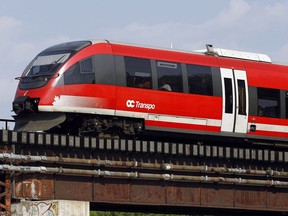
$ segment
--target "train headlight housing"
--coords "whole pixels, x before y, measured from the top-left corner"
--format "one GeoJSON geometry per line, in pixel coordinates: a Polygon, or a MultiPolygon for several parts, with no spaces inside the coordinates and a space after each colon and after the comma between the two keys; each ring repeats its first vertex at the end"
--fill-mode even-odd
{"type": "Polygon", "coordinates": [[[38,107],[39,99],[37,98],[32,98],[34,99],[27,97],[29,96],[21,96],[14,100],[12,105],[13,107],[13,111],[17,114],[19,114],[25,112],[36,112],[38,111],[38,107]]]}

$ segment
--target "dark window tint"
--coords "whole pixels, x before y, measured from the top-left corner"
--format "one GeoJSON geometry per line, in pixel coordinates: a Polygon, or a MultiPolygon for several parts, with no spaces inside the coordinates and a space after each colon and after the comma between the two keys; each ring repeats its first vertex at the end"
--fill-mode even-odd
{"type": "Polygon", "coordinates": [[[90,57],[89,59],[87,59],[81,62],[81,73],[92,73],[93,71],[92,61],[90,57]]]}
{"type": "Polygon", "coordinates": [[[285,101],[286,105],[286,117],[288,120],[288,101],[287,92],[286,95],[285,101]]]}
{"type": "Polygon", "coordinates": [[[288,120],[288,91],[286,91],[285,95],[286,93],[285,102],[285,107],[286,111],[285,109],[286,114],[285,112],[285,116],[288,120]]]}
{"type": "Polygon", "coordinates": [[[225,113],[228,113],[232,114],[233,112],[233,95],[232,84],[232,80],[229,78],[224,78],[225,92],[225,113]]]}
{"type": "Polygon", "coordinates": [[[115,84],[115,72],[114,55],[102,54],[100,55],[95,55],[93,58],[93,62],[95,73],[95,83],[100,84],[116,85],[115,84]]]}
{"type": "Polygon", "coordinates": [[[80,80],[80,68],[79,63],[76,63],[65,72],[64,75],[65,84],[75,84],[79,82],[80,80]]]}
{"type": "Polygon", "coordinates": [[[75,64],[67,70],[64,74],[64,75],[65,84],[91,84],[95,83],[95,74],[93,71],[93,67],[91,58],[89,58],[75,64]]]}
{"type": "Polygon", "coordinates": [[[125,61],[126,75],[127,86],[129,87],[144,88],[151,89],[152,87],[151,65],[151,64],[149,59],[136,58],[132,57],[124,57],[125,61]]]}
{"type": "Polygon", "coordinates": [[[87,46],[91,45],[91,42],[89,41],[76,41],[72,42],[64,43],[56,45],[55,45],[46,49],[40,53],[43,54],[51,52],[51,53],[54,52],[54,53],[59,52],[70,51],[77,52],[82,49],[86,47],[87,46]]]}
{"type": "Polygon", "coordinates": [[[263,88],[259,88],[257,89],[258,95],[258,116],[261,116],[279,118],[280,116],[280,90],[274,89],[263,88]]]}
{"type": "Polygon", "coordinates": [[[189,92],[190,93],[194,94],[209,95],[213,95],[212,76],[211,69],[212,68],[207,66],[193,65],[187,65],[188,82],[189,92]]]}
{"type": "Polygon", "coordinates": [[[239,105],[238,114],[243,115],[247,115],[246,110],[246,96],[245,81],[243,80],[237,80],[238,90],[238,103],[239,105]]]}
{"type": "Polygon", "coordinates": [[[183,92],[182,75],[181,67],[179,63],[173,63],[169,62],[157,61],[157,70],[158,84],[158,88],[161,90],[171,91],[178,92],[183,92]]]}

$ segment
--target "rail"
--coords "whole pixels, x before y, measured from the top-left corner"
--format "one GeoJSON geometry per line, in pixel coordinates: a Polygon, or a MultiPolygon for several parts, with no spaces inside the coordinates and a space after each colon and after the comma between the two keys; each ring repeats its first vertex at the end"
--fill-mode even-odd
{"type": "Polygon", "coordinates": [[[3,128],[6,130],[10,129],[9,128],[9,123],[14,123],[15,121],[16,120],[6,119],[0,119],[0,122],[4,122],[5,127],[3,128]]]}

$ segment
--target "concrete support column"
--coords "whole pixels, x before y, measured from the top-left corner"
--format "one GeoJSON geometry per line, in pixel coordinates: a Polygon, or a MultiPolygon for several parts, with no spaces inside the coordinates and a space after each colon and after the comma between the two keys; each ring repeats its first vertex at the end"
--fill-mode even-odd
{"type": "Polygon", "coordinates": [[[89,202],[80,201],[58,200],[50,200],[36,201],[32,201],[22,200],[21,202],[12,204],[12,215],[23,216],[89,216],[90,214],[90,209],[89,202]]]}

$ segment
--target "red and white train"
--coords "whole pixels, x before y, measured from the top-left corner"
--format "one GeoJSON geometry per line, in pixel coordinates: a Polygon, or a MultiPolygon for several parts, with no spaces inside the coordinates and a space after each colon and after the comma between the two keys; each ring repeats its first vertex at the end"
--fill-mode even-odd
{"type": "Polygon", "coordinates": [[[46,49],[36,56],[24,71],[20,79],[13,106],[16,121],[15,130],[22,131],[46,131],[73,134],[80,134],[95,135],[103,133],[122,134],[136,136],[146,132],[151,132],[155,135],[162,132],[187,136],[222,138],[233,137],[253,140],[288,141],[288,66],[273,64],[268,56],[262,54],[216,49],[209,44],[206,51],[188,52],[131,45],[104,41],[81,41],[59,44],[46,49]]]}

